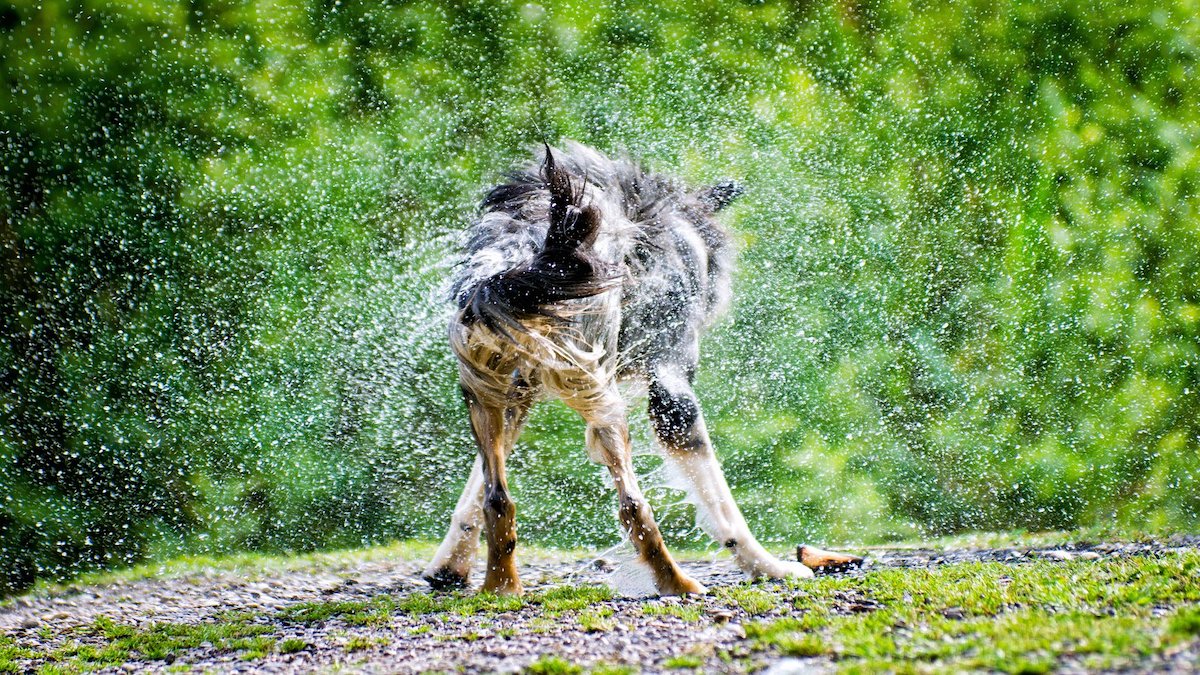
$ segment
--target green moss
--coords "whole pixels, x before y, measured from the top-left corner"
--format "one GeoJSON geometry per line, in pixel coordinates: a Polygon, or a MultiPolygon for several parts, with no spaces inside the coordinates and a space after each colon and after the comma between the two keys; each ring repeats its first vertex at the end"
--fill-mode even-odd
{"type": "Polygon", "coordinates": [[[13,639],[5,635],[0,635],[0,673],[14,673],[21,672],[25,669],[19,664],[20,660],[37,658],[38,653],[34,650],[19,646],[13,639]]]}
{"type": "Polygon", "coordinates": [[[369,649],[379,646],[384,646],[390,643],[390,640],[384,637],[377,637],[351,636],[344,645],[344,650],[348,653],[352,653],[369,649]]]}
{"type": "Polygon", "coordinates": [[[599,608],[597,609],[591,609],[580,612],[577,618],[580,628],[587,632],[603,632],[611,630],[615,627],[616,623],[612,618],[614,612],[609,608],[599,608]]]}
{"type": "Polygon", "coordinates": [[[309,624],[323,623],[330,620],[337,619],[349,625],[364,626],[362,625],[378,626],[387,625],[396,607],[396,603],[389,595],[382,595],[367,601],[320,601],[299,603],[279,611],[276,617],[287,622],[309,624]]]}
{"type": "Polygon", "coordinates": [[[989,670],[1005,672],[1044,672],[1055,669],[1065,654],[1095,668],[1116,668],[1133,663],[1151,653],[1195,636],[1200,629],[1200,582],[1196,573],[1200,553],[1194,551],[1153,557],[1124,557],[1094,561],[1055,562],[1040,561],[1019,565],[974,563],[915,570],[889,569],[854,578],[812,580],[791,590],[793,607],[804,608],[805,614],[769,622],[752,622],[746,626],[747,638],[760,648],[797,656],[834,655],[840,668],[851,672],[881,670],[905,671],[913,664],[933,664],[952,670],[989,670]],[[1156,616],[1155,607],[1179,606],[1169,617],[1156,616]]]}
{"type": "Polygon", "coordinates": [[[557,656],[543,656],[535,661],[526,668],[525,672],[531,675],[574,675],[584,672],[581,667],[557,656]]]}
{"type": "Polygon", "coordinates": [[[314,623],[321,623],[348,614],[359,614],[367,610],[367,603],[363,601],[319,601],[299,603],[285,608],[279,611],[278,617],[284,621],[309,624],[314,623]]]}
{"type": "Polygon", "coordinates": [[[276,643],[276,638],[267,636],[260,636],[258,637],[244,638],[233,640],[230,644],[231,647],[239,651],[239,658],[243,660],[250,661],[256,660],[264,658],[274,650],[276,643]]]}
{"type": "Polygon", "coordinates": [[[685,654],[668,658],[663,663],[664,667],[670,669],[693,669],[700,668],[703,664],[703,659],[697,655],[693,654],[685,654]]]}
{"type": "Polygon", "coordinates": [[[287,654],[294,653],[305,650],[309,647],[308,641],[300,638],[289,638],[279,641],[276,647],[276,651],[281,654],[287,654]]]}
{"type": "Polygon", "coordinates": [[[606,586],[587,585],[556,587],[541,593],[535,593],[525,596],[495,595],[487,593],[414,593],[395,602],[395,610],[412,615],[450,613],[462,616],[487,615],[516,611],[530,605],[537,606],[549,613],[577,610],[614,598],[614,591],[606,586]]]}
{"type": "Polygon", "coordinates": [[[819,635],[799,633],[791,633],[783,636],[778,640],[777,644],[781,653],[789,656],[802,657],[812,657],[826,654],[831,650],[819,635]]]}
{"type": "Polygon", "coordinates": [[[690,623],[698,622],[702,615],[702,605],[685,602],[680,603],[670,602],[652,602],[645,605],[640,609],[643,614],[649,616],[670,616],[678,618],[690,623]]]}
{"type": "Polygon", "coordinates": [[[583,585],[579,586],[562,586],[550,589],[531,598],[531,602],[538,604],[545,610],[549,612],[557,612],[582,609],[597,603],[610,600],[615,597],[615,593],[611,587],[599,585],[583,585]]]}
{"type": "Polygon", "coordinates": [[[450,613],[462,616],[487,615],[519,610],[526,605],[526,599],[520,596],[498,595],[487,593],[471,593],[455,592],[447,594],[437,594],[415,593],[398,601],[395,606],[396,610],[412,615],[419,615],[439,613],[450,613]]]}
{"type": "MultiPolygon", "coordinates": [[[[91,625],[76,629],[72,632],[88,641],[71,640],[42,655],[26,650],[16,656],[23,659],[44,658],[47,663],[39,671],[48,672],[60,669],[70,672],[117,666],[132,660],[160,661],[173,659],[184,651],[207,644],[220,651],[237,652],[239,657],[248,660],[263,658],[271,652],[276,640],[266,635],[274,630],[268,625],[250,623],[247,619],[253,615],[243,615],[229,621],[217,621],[194,624],[159,623],[143,628],[117,623],[107,617],[99,617],[91,625]]],[[[0,657],[4,656],[4,648],[0,642],[0,657]]]]}
{"type": "Polygon", "coordinates": [[[767,613],[778,606],[778,598],[776,594],[755,587],[742,585],[718,590],[717,597],[727,602],[734,604],[750,615],[759,615],[767,613]]]}
{"type": "Polygon", "coordinates": [[[1169,623],[1169,630],[1173,633],[1180,635],[1191,636],[1200,636],[1200,608],[1196,607],[1188,607],[1177,610],[1172,616],[1169,623]]]}

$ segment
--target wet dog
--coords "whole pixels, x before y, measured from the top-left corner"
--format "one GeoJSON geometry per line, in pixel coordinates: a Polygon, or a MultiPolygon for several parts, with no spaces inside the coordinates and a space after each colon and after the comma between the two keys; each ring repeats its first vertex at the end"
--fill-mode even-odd
{"type": "Polygon", "coordinates": [[[619,519],[661,595],[700,593],[705,589],[681,570],[665,546],[649,506],[638,487],[632,466],[626,404],[618,390],[618,381],[637,380],[647,386],[649,419],[669,465],[687,481],[701,527],[731,552],[739,567],[753,577],[812,577],[809,567],[772,556],[754,538],[734,501],[717,460],[692,386],[698,362],[700,335],[729,302],[733,253],[729,236],[714,217],[742,192],[732,181],[693,192],[628,160],[613,160],[584,145],[569,144],[559,152],[546,147],[533,162],[490,191],[471,230],[462,263],[451,285],[457,307],[449,337],[479,454],[453,516],[449,531],[423,576],[435,588],[466,586],[482,529],[487,541],[487,571],[482,590],[498,593],[522,593],[515,563],[515,508],[507,486],[505,463],[533,403],[543,396],[557,396],[585,420],[588,456],[609,469],[619,497],[619,519]]]}

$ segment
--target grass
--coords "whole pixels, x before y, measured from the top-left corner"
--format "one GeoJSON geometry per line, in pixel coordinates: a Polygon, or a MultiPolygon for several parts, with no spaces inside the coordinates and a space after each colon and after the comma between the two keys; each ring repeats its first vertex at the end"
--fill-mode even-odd
{"type": "Polygon", "coordinates": [[[603,608],[591,609],[580,612],[577,618],[579,627],[586,632],[605,632],[613,629],[616,625],[616,621],[612,618],[614,613],[612,608],[603,608]]]}
{"type": "Polygon", "coordinates": [[[757,648],[795,656],[829,656],[845,671],[908,671],[918,667],[949,671],[988,670],[1007,672],[1044,672],[1069,663],[1088,670],[1122,667],[1196,639],[1200,629],[1200,554],[1193,551],[1160,556],[1060,563],[1041,561],[1013,567],[996,563],[962,564],[924,570],[884,570],[858,578],[833,578],[793,584],[786,596],[799,616],[747,624],[747,636],[757,648]]]}
{"type": "Polygon", "coordinates": [[[704,665],[704,661],[700,656],[692,654],[685,654],[666,659],[663,664],[665,668],[674,669],[698,669],[704,665]]]}
{"type": "Polygon", "coordinates": [[[687,601],[678,602],[666,601],[657,601],[642,605],[641,612],[647,616],[671,616],[689,623],[695,623],[700,621],[703,611],[702,605],[687,601]]]}
{"type": "Polygon", "coordinates": [[[352,625],[385,625],[394,613],[418,616],[437,614],[452,614],[465,617],[481,615],[488,616],[520,610],[527,606],[537,606],[550,617],[567,611],[577,611],[614,598],[614,591],[607,586],[584,585],[558,587],[539,593],[533,593],[523,596],[496,595],[488,593],[455,592],[449,593],[414,593],[398,600],[386,595],[367,601],[318,601],[299,603],[280,611],[278,617],[287,622],[307,624],[322,623],[336,619],[352,625]]]}
{"type": "Polygon", "coordinates": [[[212,621],[194,624],[172,623],[158,623],[142,628],[117,623],[106,617],[97,618],[91,625],[74,628],[58,646],[41,650],[19,646],[9,637],[0,637],[0,672],[27,672],[31,663],[39,661],[38,673],[85,671],[116,666],[132,661],[172,661],[187,650],[208,646],[219,651],[235,653],[242,660],[259,660],[275,650],[277,639],[270,635],[275,630],[272,626],[253,622],[248,615],[232,615],[212,621]]]}
{"type": "Polygon", "coordinates": [[[390,596],[384,594],[369,601],[326,601],[298,603],[279,611],[277,617],[285,622],[307,624],[323,623],[336,618],[347,624],[359,626],[381,626],[387,624],[396,608],[396,604],[390,596]]]}
{"type": "Polygon", "coordinates": [[[737,586],[726,588],[720,588],[715,590],[716,595],[724,601],[737,606],[749,615],[753,616],[765,614],[776,608],[778,604],[776,595],[760,588],[749,586],[737,586]]]}
{"type": "Polygon", "coordinates": [[[1200,608],[1196,607],[1187,607],[1178,609],[1169,621],[1169,630],[1176,635],[1187,636],[1200,636],[1200,608]]]}
{"type": "Polygon", "coordinates": [[[348,653],[352,653],[370,649],[379,646],[385,646],[390,643],[390,639],[383,637],[350,636],[344,645],[344,650],[348,653]]]}
{"type": "MultiPolygon", "coordinates": [[[[446,634],[449,641],[509,639],[523,633],[557,632],[566,627],[585,633],[601,633],[645,617],[670,617],[703,626],[706,609],[720,611],[745,627],[742,668],[782,655],[818,659],[844,672],[988,670],[1006,672],[1043,672],[1067,666],[1085,670],[1147,666],[1161,655],[1184,649],[1200,649],[1200,552],[1192,551],[1062,562],[1039,559],[1020,564],[968,563],[921,569],[883,569],[858,577],[820,577],[814,580],[716,587],[706,599],[671,599],[614,602],[614,592],[606,586],[565,586],[517,597],[465,593],[381,595],[361,600],[327,600],[301,603],[270,613],[224,611],[205,621],[132,626],[102,617],[85,626],[67,629],[44,624],[19,641],[15,635],[0,635],[0,672],[72,673],[119,666],[127,662],[186,665],[190,650],[215,650],[249,662],[320,646],[321,638],[301,639],[288,634],[291,626],[330,626],[326,633],[349,654],[370,650],[386,642],[431,634],[449,617],[489,618],[502,614],[515,614],[503,633],[490,636],[466,629],[446,634]],[[345,626],[368,627],[377,632],[369,636],[346,635],[345,626]]],[[[586,669],[546,653],[529,667],[531,673],[629,672],[620,664],[602,664],[586,669]]],[[[714,655],[709,652],[689,651],[673,654],[660,665],[669,669],[705,669],[714,655]]]]}
{"type": "Polygon", "coordinates": [[[557,656],[545,656],[538,659],[528,666],[525,672],[531,675],[575,675],[583,672],[583,668],[557,656]]]}
{"type": "Polygon", "coordinates": [[[309,648],[310,644],[307,640],[299,638],[289,638],[278,641],[277,650],[280,654],[289,654],[299,652],[309,648]]]}

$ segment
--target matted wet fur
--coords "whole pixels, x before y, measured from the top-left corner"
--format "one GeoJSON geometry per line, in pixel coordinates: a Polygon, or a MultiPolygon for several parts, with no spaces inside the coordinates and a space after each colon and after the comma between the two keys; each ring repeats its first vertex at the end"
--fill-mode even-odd
{"type": "Polygon", "coordinates": [[[732,250],[729,236],[713,216],[742,192],[732,181],[693,192],[626,159],[613,160],[586,146],[570,142],[563,150],[544,149],[534,161],[491,190],[484,199],[451,288],[458,308],[449,333],[479,454],[453,516],[451,527],[423,576],[434,588],[465,586],[482,531],[487,537],[488,559],[483,591],[519,594],[522,590],[513,557],[516,544],[515,507],[507,486],[505,463],[533,402],[555,395],[584,418],[588,457],[608,467],[619,497],[619,520],[663,595],[704,592],[703,587],[680,570],[665,546],[651,510],[638,487],[632,464],[625,405],[616,383],[636,379],[647,386],[649,418],[669,464],[684,479],[697,504],[697,519],[707,532],[730,551],[741,568],[753,577],[812,576],[808,567],[772,556],[754,539],[732,497],[714,453],[692,385],[698,361],[700,334],[729,302],[732,250]]]}

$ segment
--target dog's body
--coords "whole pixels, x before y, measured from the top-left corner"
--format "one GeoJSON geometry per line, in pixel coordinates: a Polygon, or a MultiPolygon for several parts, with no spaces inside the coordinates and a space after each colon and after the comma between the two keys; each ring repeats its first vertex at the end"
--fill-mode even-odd
{"type": "Polygon", "coordinates": [[[627,161],[613,161],[584,146],[570,143],[565,152],[546,149],[542,161],[525,168],[486,196],[452,288],[458,307],[449,332],[479,454],[446,537],[423,577],[436,587],[465,585],[483,527],[489,545],[485,591],[521,593],[513,557],[515,545],[515,508],[509,496],[504,465],[531,405],[541,396],[556,395],[586,420],[588,456],[609,468],[619,495],[619,518],[661,594],[703,592],[703,587],[683,573],[668,553],[632,470],[625,404],[616,388],[619,379],[637,379],[648,385],[650,420],[668,462],[685,478],[698,505],[697,521],[733,554],[740,567],[754,577],[812,576],[807,567],[769,555],[755,540],[733,500],[715,456],[691,384],[697,367],[699,334],[727,304],[733,255],[728,236],[712,216],[740,193],[730,182],[694,194],[627,161]]]}

